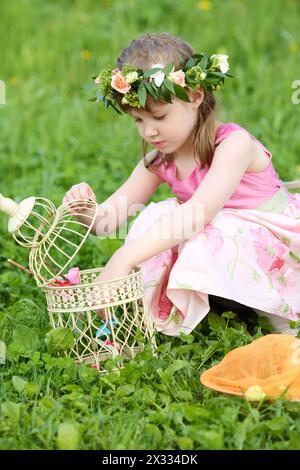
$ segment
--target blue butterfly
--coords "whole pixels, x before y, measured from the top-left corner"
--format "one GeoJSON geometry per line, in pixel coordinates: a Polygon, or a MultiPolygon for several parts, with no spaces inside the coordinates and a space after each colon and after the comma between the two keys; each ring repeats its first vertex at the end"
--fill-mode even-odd
{"type": "Polygon", "coordinates": [[[97,331],[96,334],[96,338],[97,338],[110,335],[111,331],[110,330],[106,325],[106,323],[108,324],[111,326],[115,326],[119,324],[119,320],[114,317],[113,318],[111,321],[109,320],[106,322],[102,319],[101,321],[102,325],[97,331]]]}

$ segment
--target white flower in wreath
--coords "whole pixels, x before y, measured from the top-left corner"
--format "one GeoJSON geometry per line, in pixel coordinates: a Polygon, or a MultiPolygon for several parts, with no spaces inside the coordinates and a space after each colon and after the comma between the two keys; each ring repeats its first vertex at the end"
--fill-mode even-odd
{"type": "Polygon", "coordinates": [[[229,69],[228,59],[228,55],[219,54],[215,54],[210,57],[213,59],[213,67],[218,67],[222,73],[226,73],[229,69]]]}
{"type": "MultiPolygon", "coordinates": [[[[165,73],[161,70],[158,71],[150,75],[150,83],[154,78],[155,85],[158,87],[160,87],[163,82],[165,77],[165,73]]],[[[155,64],[150,68],[158,68],[162,69],[166,66],[162,64],[157,63],[159,64],[155,64]]]]}
{"type": "Polygon", "coordinates": [[[125,76],[126,83],[131,84],[135,82],[136,80],[137,82],[138,77],[138,73],[134,71],[129,73],[125,76]]]}

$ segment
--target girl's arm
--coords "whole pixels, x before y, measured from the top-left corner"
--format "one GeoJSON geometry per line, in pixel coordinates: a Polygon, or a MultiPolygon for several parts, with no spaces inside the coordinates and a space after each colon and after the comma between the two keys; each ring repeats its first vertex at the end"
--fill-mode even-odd
{"type": "MultiPolygon", "coordinates": [[[[160,184],[162,183],[162,179],[147,169],[141,159],[125,183],[107,199],[104,202],[97,205],[97,215],[91,231],[95,236],[107,236],[113,232],[127,220],[129,216],[135,215],[137,211],[141,210],[160,184]]],[[[66,194],[63,201],[67,203],[77,199],[86,199],[90,198],[97,199],[90,187],[87,183],[81,183],[72,187],[66,194]]],[[[87,208],[77,217],[82,223],[89,224],[91,219],[91,213],[87,208]]],[[[151,159],[153,155],[153,150],[145,157],[151,159]]]]}
{"type": "Polygon", "coordinates": [[[156,255],[163,251],[176,245],[200,231],[208,223],[214,218],[235,191],[242,177],[255,158],[255,142],[243,129],[233,132],[220,143],[215,152],[212,165],[194,194],[189,200],[158,220],[147,230],[134,240],[121,247],[113,256],[117,263],[123,263],[127,268],[131,268],[156,255]]]}
{"type": "Polygon", "coordinates": [[[98,236],[106,236],[113,232],[124,223],[127,221],[130,216],[134,216],[138,211],[144,209],[144,206],[159,186],[163,181],[158,176],[151,172],[146,168],[143,160],[140,160],[126,182],[106,200],[98,206],[97,213],[98,214],[93,228],[93,233],[98,236]]]}

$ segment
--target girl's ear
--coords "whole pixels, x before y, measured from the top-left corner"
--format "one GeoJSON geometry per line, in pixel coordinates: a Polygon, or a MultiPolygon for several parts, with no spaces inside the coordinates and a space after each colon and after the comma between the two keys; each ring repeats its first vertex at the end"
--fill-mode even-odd
{"type": "Polygon", "coordinates": [[[201,104],[203,102],[204,96],[204,90],[201,88],[197,89],[199,90],[187,92],[191,101],[193,109],[197,109],[201,104]]]}

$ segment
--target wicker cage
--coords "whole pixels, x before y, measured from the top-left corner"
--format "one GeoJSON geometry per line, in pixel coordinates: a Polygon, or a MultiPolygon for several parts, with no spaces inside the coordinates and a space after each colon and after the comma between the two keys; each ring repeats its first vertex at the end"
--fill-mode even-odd
{"type": "Polygon", "coordinates": [[[129,275],[109,281],[96,280],[104,268],[81,270],[77,268],[77,282],[71,282],[67,272],[90,232],[96,217],[96,201],[79,200],[63,205],[56,209],[52,202],[44,198],[27,198],[19,204],[0,195],[0,209],[10,215],[8,229],[18,243],[30,248],[29,266],[38,286],[46,296],[49,316],[52,329],[61,332],[67,331],[72,334],[71,343],[64,349],[63,343],[59,349],[63,354],[72,356],[77,363],[86,362],[90,363],[101,372],[106,372],[105,363],[107,359],[116,359],[116,368],[123,367],[124,361],[132,359],[137,353],[143,350],[145,340],[149,340],[153,353],[156,347],[153,324],[149,318],[140,267],[134,268],[129,275]],[[84,222],[78,217],[83,206],[88,210],[84,222]],[[105,319],[101,318],[97,312],[100,308],[105,314],[105,319]]]}
{"type": "Polygon", "coordinates": [[[154,353],[155,347],[154,328],[148,317],[147,305],[145,301],[141,272],[137,267],[131,274],[108,282],[95,282],[95,278],[100,274],[103,268],[80,271],[80,284],[69,286],[46,286],[42,288],[46,296],[49,315],[52,328],[68,328],[73,332],[74,342],[70,352],[65,352],[75,357],[77,362],[90,362],[101,372],[105,372],[104,363],[106,359],[119,357],[118,367],[122,367],[124,360],[132,359],[137,353],[142,351],[144,347],[144,340],[149,339],[154,353]],[[101,307],[107,315],[105,320],[99,317],[95,311],[101,307]]]}

